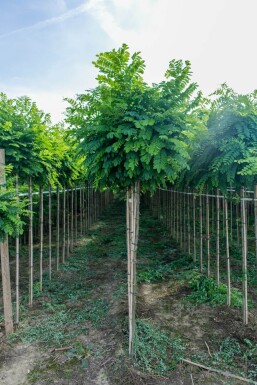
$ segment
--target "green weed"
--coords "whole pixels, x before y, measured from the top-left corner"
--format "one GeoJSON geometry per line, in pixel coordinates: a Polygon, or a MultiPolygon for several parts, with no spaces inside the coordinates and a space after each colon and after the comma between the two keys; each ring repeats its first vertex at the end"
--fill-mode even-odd
{"type": "Polygon", "coordinates": [[[136,327],[135,350],[135,365],[139,367],[143,370],[150,373],[162,374],[170,370],[175,368],[178,363],[181,359],[185,348],[180,338],[172,338],[159,329],[158,327],[144,320],[138,320],[136,327]]]}
{"type": "Polygon", "coordinates": [[[219,351],[214,353],[213,358],[216,362],[221,363],[227,365],[232,365],[236,357],[240,357],[242,353],[240,344],[236,339],[229,337],[227,337],[222,341],[220,346],[219,351]]]}
{"type": "MultiPolygon", "coordinates": [[[[215,283],[214,279],[201,274],[195,271],[189,283],[190,287],[193,291],[187,298],[191,302],[200,304],[201,303],[209,303],[213,305],[221,305],[227,303],[227,286],[224,284],[220,284],[219,286],[215,283]]],[[[237,307],[242,307],[242,293],[238,289],[232,288],[231,291],[231,305],[237,307]]]]}

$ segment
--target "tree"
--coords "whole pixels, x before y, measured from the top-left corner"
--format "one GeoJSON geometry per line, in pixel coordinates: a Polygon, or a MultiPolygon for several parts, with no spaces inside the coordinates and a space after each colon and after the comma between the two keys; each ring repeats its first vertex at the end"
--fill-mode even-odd
{"type": "Polygon", "coordinates": [[[79,148],[85,157],[85,165],[88,177],[93,181],[95,187],[127,191],[127,233],[128,267],[129,323],[129,354],[133,355],[134,350],[136,279],[136,260],[139,224],[139,205],[140,191],[153,191],[160,185],[165,186],[167,182],[173,182],[181,169],[187,166],[189,142],[202,125],[200,121],[198,108],[202,99],[201,92],[194,96],[197,87],[196,83],[190,83],[191,75],[191,66],[189,62],[171,61],[163,82],[150,86],[145,83],[143,79],[145,64],[139,52],[130,55],[128,46],[124,43],[120,49],[97,54],[97,60],[93,63],[99,71],[97,78],[98,84],[96,88],[78,96],[75,100],[68,99],[70,105],[67,110],[67,121],[80,142],[79,148]]]}
{"type": "Polygon", "coordinates": [[[190,162],[190,171],[184,175],[184,182],[201,188],[207,184],[215,188],[219,187],[225,192],[228,187],[232,185],[240,191],[240,185],[251,186],[256,179],[256,156],[255,156],[257,140],[257,95],[256,91],[251,94],[245,95],[238,94],[225,84],[224,84],[212,94],[215,99],[211,104],[207,125],[208,129],[199,142],[199,144],[192,153],[192,158],[190,162]]]}

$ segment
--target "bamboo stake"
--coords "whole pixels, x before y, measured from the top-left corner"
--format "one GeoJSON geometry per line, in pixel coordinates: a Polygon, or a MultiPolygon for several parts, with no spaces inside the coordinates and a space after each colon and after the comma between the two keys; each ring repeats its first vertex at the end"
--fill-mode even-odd
{"type": "Polygon", "coordinates": [[[60,196],[59,185],[57,185],[57,209],[56,226],[56,266],[57,272],[59,269],[59,264],[60,246],[60,196]]]}
{"type": "Polygon", "coordinates": [[[82,187],[80,187],[79,194],[80,207],[79,211],[80,215],[80,237],[82,237],[83,233],[83,211],[82,196],[82,187]]]}
{"type": "Polygon", "coordinates": [[[86,219],[85,202],[85,186],[83,186],[82,193],[82,235],[85,234],[86,234],[86,227],[87,229],[86,219]]]}
{"type": "Polygon", "coordinates": [[[74,244],[74,189],[72,186],[71,193],[71,229],[70,233],[71,237],[71,243],[70,241],[71,249],[70,247],[71,253],[73,252],[74,244]]]}
{"type": "Polygon", "coordinates": [[[193,202],[193,251],[194,249],[193,254],[193,261],[196,262],[196,204],[195,206],[196,196],[194,195],[192,196],[193,202]]]}
{"type": "Polygon", "coordinates": [[[65,184],[63,187],[63,231],[62,248],[62,263],[65,263],[66,245],[66,191],[65,184]]]}
{"type": "Polygon", "coordinates": [[[169,214],[170,218],[170,233],[172,236],[173,232],[173,218],[174,214],[173,209],[173,193],[171,189],[170,191],[170,210],[169,214]]]}
{"type": "Polygon", "coordinates": [[[210,232],[209,221],[210,223],[209,216],[209,200],[208,191],[207,189],[206,200],[206,237],[207,255],[207,276],[210,277],[210,232]]]}
{"type": "Polygon", "coordinates": [[[255,238],[255,248],[256,262],[257,264],[257,185],[255,185],[254,188],[254,222],[255,238]]]}
{"type": "Polygon", "coordinates": [[[176,191],[177,199],[176,198],[177,203],[176,212],[177,210],[176,221],[176,238],[178,244],[179,238],[179,206],[180,200],[179,193],[180,192],[176,191]]]}
{"type": "Polygon", "coordinates": [[[225,224],[226,230],[225,228],[226,238],[226,252],[227,270],[227,305],[230,306],[231,304],[231,287],[230,268],[230,262],[229,243],[229,225],[228,220],[229,222],[228,213],[228,209],[227,198],[224,198],[224,200],[225,206],[224,204],[225,212],[225,224]]]}
{"type": "Polygon", "coordinates": [[[172,198],[172,231],[171,233],[173,238],[175,238],[175,223],[176,225],[175,219],[176,221],[175,205],[176,201],[175,200],[175,193],[174,189],[171,190],[172,198]]]}
{"type": "Polygon", "coordinates": [[[40,185],[40,192],[39,190],[40,200],[40,211],[39,215],[40,227],[40,240],[39,254],[40,273],[40,291],[42,291],[43,287],[43,203],[43,189],[40,185]]]}
{"type": "Polygon", "coordinates": [[[75,245],[77,245],[78,231],[78,205],[77,192],[77,188],[75,185],[75,245]]]}
{"type": "Polygon", "coordinates": [[[233,239],[233,208],[232,195],[232,191],[231,193],[230,209],[230,238],[232,242],[233,239]]]}
{"type": "Polygon", "coordinates": [[[175,239],[176,235],[176,205],[177,201],[176,194],[175,190],[173,190],[173,236],[175,239]]]}
{"type": "Polygon", "coordinates": [[[130,306],[129,333],[129,355],[132,356],[134,355],[134,343],[136,322],[135,318],[136,300],[136,260],[138,243],[139,223],[139,218],[140,186],[140,182],[136,182],[134,188],[131,189],[131,246],[130,250],[131,250],[130,278],[131,300],[130,306]]]}
{"type": "Polygon", "coordinates": [[[247,282],[247,238],[246,221],[245,200],[244,201],[245,195],[245,191],[244,187],[241,187],[241,207],[242,229],[242,262],[243,284],[243,321],[244,325],[248,325],[248,301],[247,282]]]}
{"type": "Polygon", "coordinates": [[[215,195],[214,197],[215,193],[215,190],[212,190],[212,193],[213,197],[211,198],[212,206],[212,234],[216,233],[215,232],[215,224],[216,226],[215,221],[215,195]]]}
{"type": "Polygon", "coordinates": [[[133,231],[134,233],[134,224],[133,220],[134,216],[134,198],[133,189],[131,186],[130,191],[129,207],[129,211],[130,219],[129,217],[130,225],[130,235],[129,239],[130,243],[129,250],[130,250],[129,261],[129,270],[130,274],[128,278],[129,278],[129,286],[130,290],[129,297],[129,351],[129,355],[132,356],[133,354],[133,307],[133,302],[132,298],[133,294],[133,253],[134,249],[132,247],[134,236],[133,231]]]}
{"type": "Polygon", "coordinates": [[[32,185],[32,179],[33,178],[29,177],[29,208],[30,212],[29,219],[29,251],[30,267],[30,271],[29,290],[29,306],[33,306],[33,204],[32,185]]]}
{"type": "Polygon", "coordinates": [[[191,255],[191,234],[190,217],[190,194],[189,196],[190,191],[188,188],[187,205],[187,215],[188,231],[188,254],[191,255]]]}
{"type": "Polygon", "coordinates": [[[218,286],[220,283],[220,201],[219,196],[220,192],[218,188],[217,190],[217,196],[216,200],[217,212],[217,223],[216,242],[216,282],[218,286]]]}
{"type": "Polygon", "coordinates": [[[69,210],[70,212],[69,195],[69,189],[67,189],[67,195],[66,193],[67,199],[67,255],[68,258],[70,254],[70,214],[69,210]]]}
{"type": "Polygon", "coordinates": [[[182,210],[182,196],[180,192],[180,203],[179,207],[180,217],[179,225],[180,227],[180,247],[182,250],[183,242],[183,225],[182,210]]]}
{"type": "Polygon", "coordinates": [[[183,250],[186,251],[186,235],[187,237],[186,230],[186,196],[184,191],[183,194],[183,212],[182,216],[183,220],[183,227],[182,242],[183,250]]]}
{"type": "Polygon", "coordinates": [[[200,271],[202,274],[203,270],[203,225],[202,208],[202,197],[200,193],[199,202],[199,214],[200,232],[200,266],[200,271]]]}
{"type": "MultiPolygon", "coordinates": [[[[5,326],[5,330],[6,334],[13,333],[13,324],[12,305],[11,292],[10,271],[9,256],[8,239],[7,235],[4,240],[0,244],[1,264],[2,278],[3,298],[4,312],[5,326]]],[[[0,148],[0,185],[5,187],[6,183],[5,170],[5,150],[0,148]]]]}
{"type": "Polygon", "coordinates": [[[127,225],[126,230],[127,250],[127,267],[128,287],[128,305],[129,323],[129,327],[131,327],[130,321],[131,317],[131,211],[131,189],[127,189],[126,204],[126,221],[127,225]]]}
{"type": "Polygon", "coordinates": [[[49,248],[48,246],[49,254],[49,278],[51,281],[52,273],[52,202],[51,189],[51,185],[50,182],[48,186],[49,192],[49,208],[48,206],[49,211],[48,212],[49,216],[48,220],[49,218],[49,248]]]}
{"type": "MultiPolygon", "coordinates": [[[[15,279],[16,291],[16,310],[15,321],[17,326],[19,323],[19,311],[20,305],[19,286],[19,270],[20,260],[19,262],[20,256],[20,245],[19,243],[20,239],[18,235],[17,235],[15,240],[16,266],[16,275],[15,279]]],[[[18,175],[16,175],[16,193],[17,201],[19,201],[19,182],[18,175]]]]}

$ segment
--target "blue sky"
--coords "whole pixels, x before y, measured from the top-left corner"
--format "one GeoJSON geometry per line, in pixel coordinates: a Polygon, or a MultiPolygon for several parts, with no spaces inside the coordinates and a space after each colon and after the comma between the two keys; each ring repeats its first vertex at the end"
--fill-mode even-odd
{"type": "Polygon", "coordinates": [[[256,74],[257,62],[256,46],[257,28],[256,20],[257,8],[256,0],[78,0],[0,0],[0,90],[11,97],[27,95],[37,102],[38,106],[51,114],[54,122],[62,118],[61,112],[65,110],[65,103],[61,100],[66,96],[71,97],[84,90],[95,86],[96,73],[91,63],[97,53],[118,47],[125,41],[133,51],[141,51],[147,66],[145,77],[148,82],[156,82],[161,80],[170,60],[175,59],[188,59],[192,62],[193,78],[205,93],[209,94],[225,81],[238,92],[247,93],[257,88],[257,78],[256,74]]]}

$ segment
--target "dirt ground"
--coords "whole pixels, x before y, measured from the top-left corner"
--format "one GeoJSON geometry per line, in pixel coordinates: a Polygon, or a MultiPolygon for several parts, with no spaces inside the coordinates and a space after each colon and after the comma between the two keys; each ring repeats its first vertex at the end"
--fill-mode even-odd
{"type": "MultiPolygon", "coordinates": [[[[45,292],[43,298],[38,296],[32,309],[26,309],[22,322],[14,338],[7,338],[0,333],[0,385],[95,385],[240,385],[244,382],[221,375],[180,362],[175,369],[163,374],[149,373],[130,362],[127,356],[127,319],[126,268],[125,215],[123,204],[111,206],[90,231],[86,238],[80,239],[67,268],[56,274],[56,282],[82,282],[84,286],[89,288],[85,295],[74,298],[69,296],[61,298],[65,306],[64,311],[67,321],[62,330],[63,335],[61,343],[55,344],[56,334],[51,334],[46,344],[40,335],[41,327],[50,317],[60,310],[61,303],[53,302],[50,309],[52,291],[45,292]],[[73,315],[85,310],[89,312],[84,319],[78,318],[73,322],[73,315]],[[28,336],[37,331],[38,324],[39,338],[27,343],[28,336]],[[80,259],[80,266],[72,269],[72,257],[75,261],[77,255],[80,259]],[[48,303],[44,314],[41,306],[48,303]],[[89,304],[95,306],[90,313],[89,304]],[[74,338],[68,337],[75,331],[74,338]],[[84,255],[84,261],[81,265],[81,259],[84,255]]],[[[139,284],[137,303],[137,318],[146,320],[166,331],[172,337],[181,337],[185,344],[184,357],[190,359],[199,355],[210,357],[219,349],[219,341],[228,337],[240,340],[248,339],[257,343],[257,330],[255,313],[252,309],[248,328],[242,326],[241,309],[222,306],[211,306],[207,304],[192,304],[185,300],[189,290],[187,281],[174,277],[151,283],[144,282],[139,284]]],[[[156,250],[161,254],[163,249],[158,250],[158,242],[162,243],[165,236],[162,229],[155,231],[161,225],[156,221],[156,227],[145,228],[141,235],[142,250],[139,254],[138,259],[144,260],[145,245],[154,241],[156,250]]],[[[170,255],[171,260],[177,256],[173,245],[166,239],[166,246],[173,250],[170,255]]],[[[229,371],[233,373],[236,367],[232,366],[229,371]]]]}

